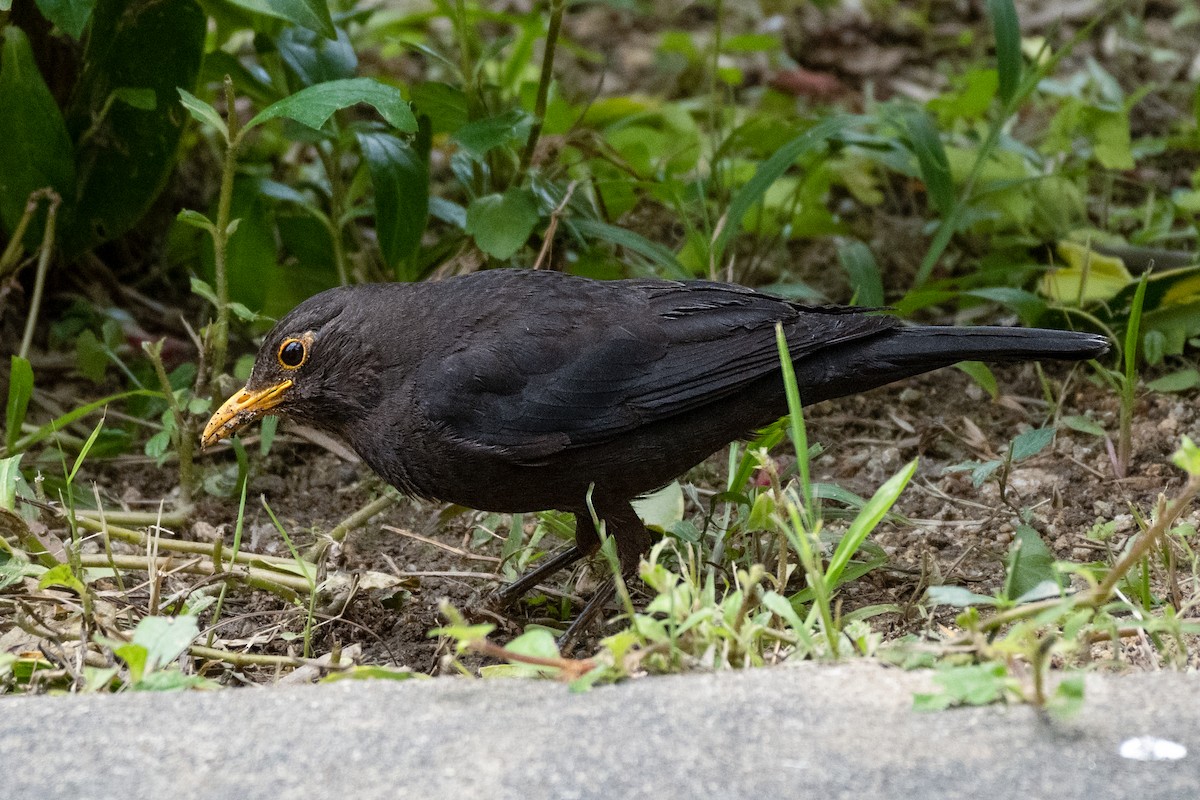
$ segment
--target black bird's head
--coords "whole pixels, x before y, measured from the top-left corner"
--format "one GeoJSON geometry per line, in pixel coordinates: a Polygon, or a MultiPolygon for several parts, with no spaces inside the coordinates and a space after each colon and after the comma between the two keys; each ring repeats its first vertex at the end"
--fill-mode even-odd
{"type": "Polygon", "coordinates": [[[379,367],[375,352],[363,332],[372,326],[373,307],[366,286],[335,288],[308,299],[281,319],[264,339],[245,387],[227,400],[208,421],[200,441],[204,448],[232,435],[269,413],[305,422],[334,433],[341,433],[345,426],[374,407],[378,392],[379,367]]]}

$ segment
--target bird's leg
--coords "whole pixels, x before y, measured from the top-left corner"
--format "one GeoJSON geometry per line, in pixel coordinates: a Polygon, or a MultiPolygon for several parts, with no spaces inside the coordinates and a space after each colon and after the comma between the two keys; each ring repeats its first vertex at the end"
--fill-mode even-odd
{"type": "MultiPolygon", "coordinates": [[[[623,508],[610,509],[604,517],[606,529],[616,540],[622,580],[626,581],[636,575],[642,555],[650,549],[653,541],[652,535],[629,504],[625,503],[623,508]]],[[[558,640],[560,652],[566,653],[582,633],[603,614],[604,608],[616,593],[616,576],[601,584],[580,613],[558,640]]]]}
{"type": "Polygon", "coordinates": [[[492,597],[493,604],[500,608],[506,608],[532,589],[545,578],[571,565],[590,554],[577,545],[573,546],[554,557],[543,562],[514,581],[497,590],[492,597]]]}
{"type": "Polygon", "coordinates": [[[558,639],[557,643],[560,653],[566,655],[573,647],[577,640],[603,612],[605,606],[616,593],[616,586],[615,579],[608,579],[601,584],[579,614],[558,639]]]}
{"type": "Polygon", "coordinates": [[[589,514],[585,512],[576,514],[576,536],[575,543],[572,547],[537,566],[511,583],[497,590],[493,595],[493,604],[500,608],[508,607],[543,580],[596,551],[600,544],[598,536],[589,514]]]}

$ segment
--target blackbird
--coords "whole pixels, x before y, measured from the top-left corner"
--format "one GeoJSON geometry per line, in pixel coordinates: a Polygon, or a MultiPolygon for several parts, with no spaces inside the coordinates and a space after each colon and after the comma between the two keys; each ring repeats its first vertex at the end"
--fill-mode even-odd
{"type": "MultiPolygon", "coordinates": [[[[782,324],[804,405],[863,391],[965,360],[1093,359],[1109,349],[1104,336],[1054,330],[984,327],[907,326],[895,318],[857,308],[805,306],[742,286],[706,281],[630,280],[598,281],[551,271],[493,270],[427,283],[357,285],[326,290],[297,306],[266,335],[245,388],[223,404],[207,424],[201,444],[209,446],[267,413],[291,417],[341,437],[382,477],[405,493],[489,511],[520,512],[554,509],[574,513],[577,525],[574,545],[500,591],[503,603],[515,599],[548,575],[596,551],[600,543],[592,511],[615,541],[623,570],[632,570],[653,541],[630,501],[667,483],[723,446],[787,414],[775,329],[782,324]]],[[[598,592],[576,625],[598,612],[609,593],[598,592]]]]}

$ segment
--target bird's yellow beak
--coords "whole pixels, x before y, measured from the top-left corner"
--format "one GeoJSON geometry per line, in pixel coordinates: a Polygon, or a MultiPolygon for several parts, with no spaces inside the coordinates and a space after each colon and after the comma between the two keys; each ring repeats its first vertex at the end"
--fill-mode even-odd
{"type": "Polygon", "coordinates": [[[243,428],[266,414],[282,402],[284,394],[292,385],[292,380],[286,380],[261,390],[255,391],[244,389],[228,399],[214,414],[207,423],[201,438],[201,449],[210,447],[222,439],[228,438],[243,428]]]}

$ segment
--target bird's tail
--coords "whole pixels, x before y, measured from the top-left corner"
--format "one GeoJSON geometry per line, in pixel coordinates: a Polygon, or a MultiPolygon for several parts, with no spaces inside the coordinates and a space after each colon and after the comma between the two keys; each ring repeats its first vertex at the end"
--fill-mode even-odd
{"type": "Polygon", "coordinates": [[[884,333],[811,355],[795,363],[798,383],[802,388],[802,399],[807,404],[863,391],[963,361],[1012,362],[1035,360],[1082,360],[1099,357],[1109,350],[1109,342],[1105,337],[1094,334],[1031,328],[930,326],[899,326],[884,333]]]}

